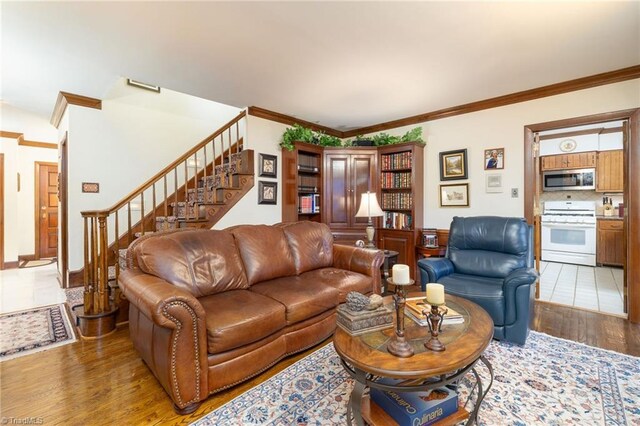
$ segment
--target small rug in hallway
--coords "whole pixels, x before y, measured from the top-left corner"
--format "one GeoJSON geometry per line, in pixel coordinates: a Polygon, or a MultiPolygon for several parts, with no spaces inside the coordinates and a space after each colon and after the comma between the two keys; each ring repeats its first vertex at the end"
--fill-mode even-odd
{"type": "MultiPolygon", "coordinates": [[[[479,412],[479,425],[640,425],[640,358],[603,350],[556,338],[540,333],[532,332],[525,347],[493,341],[485,354],[493,365],[495,376],[494,383],[479,412]]],[[[346,425],[346,405],[353,385],[352,380],[343,369],[333,347],[330,343],[192,424],[199,426],[265,425],[346,425]]],[[[465,401],[474,379],[468,374],[460,387],[460,401],[465,401]]],[[[481,367],[479,373],[488,380],[488,372],[481,367]]]]}
{"type": "Polygon", "coordinates": [[[29,268],[43,266],[52,264],[56,262],[56,258],[48,258],[44,259],[34,260],[23,261],[19,266],[19,268],[29,268]]]}
{"type": "Polygon", "coordinates": [[[64,304],[60,304],[0,315],[0,361],[6,360],[70,343],[76,341],[64,304]]]}

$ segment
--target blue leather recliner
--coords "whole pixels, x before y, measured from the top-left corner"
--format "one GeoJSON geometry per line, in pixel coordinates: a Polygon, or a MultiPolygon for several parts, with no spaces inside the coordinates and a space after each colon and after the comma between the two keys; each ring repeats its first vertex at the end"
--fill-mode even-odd
{"type": "Polygon", "coordinates": [[[446,293],[462,297],[477,303],[489,313],[494,323],[494,338],[524,345],[528,336],[533,315],[533,304],[538,273],[533,267],[533,256],[532,229],[523,218],[515,218],[491,216],[478,217],[454,217],[450,229],[447,251],[445,258],[428,258],[418,261],[423,290],[427,283],[440,283],[444,285],[446,293]]]}

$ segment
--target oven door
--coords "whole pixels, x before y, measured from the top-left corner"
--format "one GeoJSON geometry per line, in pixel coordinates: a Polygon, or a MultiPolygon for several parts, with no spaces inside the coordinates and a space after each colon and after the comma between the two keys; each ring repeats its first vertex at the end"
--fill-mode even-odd
{"type": "Polygon", "coordinates": [[[557,251],[582,254],[591,254],[595,255],[596,243],[596,231],[595,224],[568,224],[542,223],[542,250],[549,251],[557,251]]]}

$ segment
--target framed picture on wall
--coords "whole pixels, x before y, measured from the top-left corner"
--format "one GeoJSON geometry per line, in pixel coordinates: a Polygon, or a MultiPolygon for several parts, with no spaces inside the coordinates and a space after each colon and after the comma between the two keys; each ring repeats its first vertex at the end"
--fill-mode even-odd
{"type": "Polygon", "coordinates": [[[489,174],[486,174],[486,183],[485,187],[486,193],[499,193],[503,192],[502,179],[502,175],[498,173],[493,173],[489,174]]]}
{"type": "Polygon", "coordinates": [[[484,169],[487,170],[500,169],[504,169],[504,148],[493,148],[489,149],[484,149],[484,169]]]}
{"type": "Polygon", "coordinates": [[[468,183],[463,184],[454,184],[440,185],[440,207],[469,207],[469,200],[468,183]]]}
{"type": "Polygon", "coordinates": [[[454,180],[467,179],[467,151],[465,148],[460,150],[448,151],[439,153],[440,159],[440,180],[444,181],[447,180],[454,180]]]}
{"type": "Polygon", "coordinates": [[[259,171],[259,177],[268,177],[277,178],[277,156],[275,155],[262,154],[262,152],[259,156],[259,162],[260,166],[259,171]]]}
{"type": "Polygon", "coordinates": [[[258,192],[258,204],[277,204],[277,182],[259,181],[258,192]]]}

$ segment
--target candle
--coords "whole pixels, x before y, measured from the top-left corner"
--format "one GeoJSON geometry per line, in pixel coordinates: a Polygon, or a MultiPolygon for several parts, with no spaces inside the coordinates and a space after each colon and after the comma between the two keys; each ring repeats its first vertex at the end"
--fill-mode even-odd
{"type": "Polygon", "coordinates": [[[428,303],[434,305],[442,305],[445,303],[445,299],[444,286],[441,284],[434,283],[430,283],[426,285],[426,298],[428,303]]]}
{"type": "Polygon", "coordinates": [[[397,264],[393,265],[392,272],[393,283],[397,285],[410,284],[409,266],[402,264],[397,264]]]}

